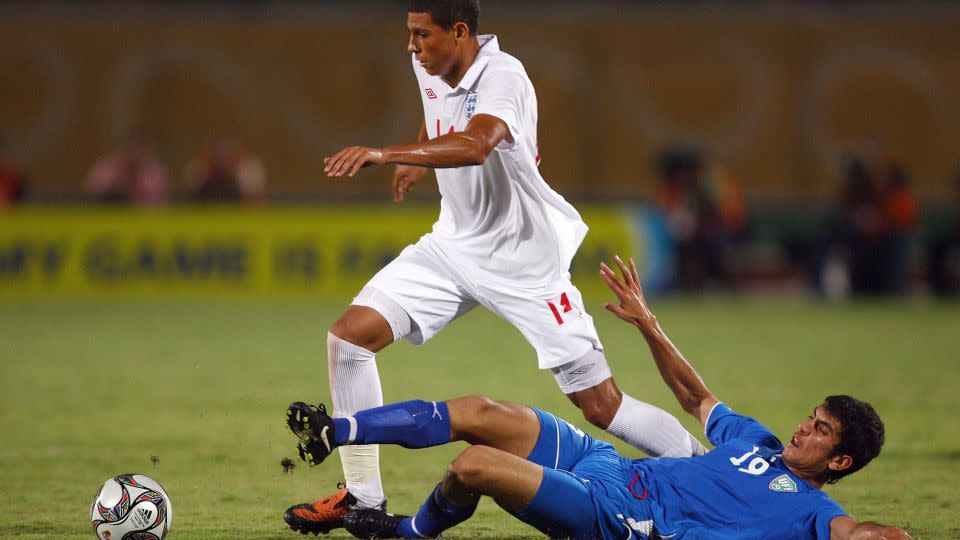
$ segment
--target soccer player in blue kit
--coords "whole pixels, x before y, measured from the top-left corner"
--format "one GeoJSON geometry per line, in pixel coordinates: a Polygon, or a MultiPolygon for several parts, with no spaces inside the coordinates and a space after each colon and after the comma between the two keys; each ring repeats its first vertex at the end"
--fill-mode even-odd
{"type": "Polygon", "coordinates": [[[442,402],[409,401],[361,411],[350,417],[331,419],[323,408],[296,402],[288,410],[288,425],[299,439],[300,457],[316,465],[337,446],[356,444],[395,444],[410,448],[423,448],[460,440],[472,444],[452,462],[445,476],[414,516],[393,515],[378,509],[350,510],[343,519],[347,530],[359,538],[432,538],[472,516],[481,495],[491,496],[503,509],[552,538],[602,539],[910,539],[903,529],[853,519],[820,488],[862,468],[878,455],[884,439],[884,426],[871,405],[848,396],[828,396],[798,427],[786,446],[756,419],[737,414],[709,391],[698,374],[664,333],[643,298],[634,261],[629,266],[616,259],[623,278],[601,263],[601,276],[620,301],[605,308],[639,329],[647,342],[660,373],[684,409],[703,423],[714,449],[699,457],[632,460],[619,455],[611,445],[593,438],[550,413],[530,407],[473,396],[442,402]]]}

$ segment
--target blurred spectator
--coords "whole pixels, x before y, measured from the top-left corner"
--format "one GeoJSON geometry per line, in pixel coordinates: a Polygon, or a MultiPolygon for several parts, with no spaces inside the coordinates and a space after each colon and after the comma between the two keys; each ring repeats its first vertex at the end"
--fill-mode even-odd
{"type": "Polygon", "coordinates": [[[901,166],[892,160],[886,159],[881,165],[880,174],[885,178],[886,186],[881,195],[881,207],[886,228],[883,249],[885,277],[884,283],[886,292],[892,294],[903,295],[909,292],[912,243],[919,219],[918,201],[909,187],[907,177],[901,166]]]}
{"type": "Polygon", "coordinates": [[[26,193],[26,179],[22,171],[8,158],[6,140],[0,133],[0,209],[18,204],[24,200],[26,193]]]}
{"type": "Polygon", "coordinates": [[[201,155],[191,160],[185,168],[184,177],[190,199],[202,202],[227,201],[248,202],[258,202],[263,200],[265,192],[265,170],[260,159],[245,152],[238,142],[228,139],[220,139],[211,144],[201,155]]]}
{"type": "Polygon", "coordinates": [[[699,291],[710,285],[734,286],[729,266],[729,251],[732,239],[741,236],[746,228],[748,216],[740,188],[722,168],[716,166],[709,169],[711,173],[707,179],[703,155],[698,149],[686,147],[671,147],[662,153],[657,164],[659,179],[657,202],[666,222],[674,244],[674,284],[677,289],[687,291],[699,291]]]}
{"type": "Polygon", "coordinates": [[[932,291],[939,296],[955,296],[960,295],[960,171],[959,169],[954,181],[955,194],[949,218],[947,224],[933,235],[929,248],[928,259],[928,278],[932,291]]]}
{"type": "Polygon", "coordinates": [[[167,170],[143,135],[137,132],[131,132],[119,150],[101,157],[93,166],[88,176],[87,191],[90,196],[99,202],[115,202],[132,203],[145,206],[154,206],[164,204],[168,199],[168,179],[167,170]]]}
{"type": "MultiPolygon", "coordinates": [[[[857,294],[876,294],[882,292],[882,267],[880,255],[880,246],[883,227],[878,188],[860,156],[845,156],[843,185],[839,197],[839,203],[828,229],[828,252],[827,269],[832,270],[826,277],[831,277],[843,270],[847,275],[848,289],[857,294]]],[[[828,285],[828,296],[845,296],[848,291],[832,290],[840,285],[833,278],[828,285]]]]}
{"type": "Polygon", "coordinates": [[[908,179],[902,167],[885,153],[871,149],[844,156],[844,177],[838,205],[828,223],[824,252],[819,270],[819,286],[828,297],[842,297],[849,292],[859,295],[903,294],[909,292],[911,252],[911,244],[919,218],[918,203],[908,184],[908,179]]]}
{"type": "Polygon", "coordinates": [[[715,163],[709,175],[709,183],[718,208],[721,225],[726,235],[733,241],[743,240],[748,230],[750,216],[742,188],[723,166],[715,163]]]}

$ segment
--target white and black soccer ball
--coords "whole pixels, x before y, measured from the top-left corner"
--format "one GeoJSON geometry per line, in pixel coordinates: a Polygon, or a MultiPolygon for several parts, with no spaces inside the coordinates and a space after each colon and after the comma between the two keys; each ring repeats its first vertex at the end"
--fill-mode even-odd
{"type": "Polygon", "coordinates": [[[136,474],[123,474],[107,480],[98,492],[93,501],[91,511],[91,520],[95,533],[100,540],[162,540],[166,535],[172,523],[173,514],[170,499],[165,491],[158,482],[144,475],[136,474]]]}

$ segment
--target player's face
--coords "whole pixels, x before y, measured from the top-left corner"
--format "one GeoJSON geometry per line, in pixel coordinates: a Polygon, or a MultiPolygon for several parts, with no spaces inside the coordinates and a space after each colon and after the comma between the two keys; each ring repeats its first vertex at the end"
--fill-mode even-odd
{"type": "Polygon", "coordinates": [[[805,421],[800,424],[783,451],[782,456],[785,463],[796,471],[801,472],[812,477],[820,477],[828,469],[841,469],[849,466],[850,457],[836,455],[835,450],[840,441],[841,426],[838,420],[827,412],[825,406],[821,405],[814,409],[813,413],[805,421]]]}
{"type": "Polygon", "coordinates": [[[430,75],[444,77],[450,72],[456,61],[457,43],[455,29],[445,30],[433,22],[432,16],[428,13],[418,13],[410,12],[407,23],[409,34],[408,51],[415,54],[415,58],[430,75]]]}

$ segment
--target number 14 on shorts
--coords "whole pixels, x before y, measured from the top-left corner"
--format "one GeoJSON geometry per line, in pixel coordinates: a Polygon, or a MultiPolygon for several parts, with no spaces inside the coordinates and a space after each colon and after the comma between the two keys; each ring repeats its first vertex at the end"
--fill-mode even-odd
{"type": "Polygon", "coordinates": [[[568,296],[566,292],[561,294],[559,301],[559,307],[554,301],[546,301],[559,326],[564,324],[564,314],[574,311],[574,308],[571,304],[568,296]]]}

